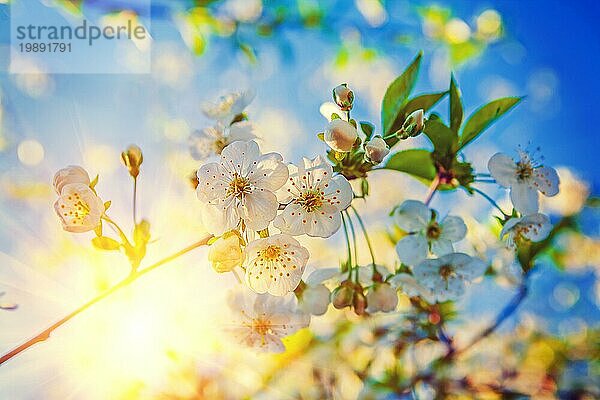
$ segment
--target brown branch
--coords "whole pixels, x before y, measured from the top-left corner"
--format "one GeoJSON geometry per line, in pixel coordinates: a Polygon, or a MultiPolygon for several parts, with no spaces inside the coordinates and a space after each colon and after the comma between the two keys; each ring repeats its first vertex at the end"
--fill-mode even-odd
{"type": "Polygon", "coordinates": [[[213,235],[208,235],[199,241],[141,270],[134,271],[124,279],[103,293],[94,298],[70,313],[66,316],[56,322],[49,327],[32,338],[23,343],[7,353],[0,358],[0,366],[22,352],[36,344],[47,340],[54,331],[61,326],[89,308],[104,299],[123,288],[131,284],[142,276],[171,261],[201,246],[207,245],[213,235]]]}

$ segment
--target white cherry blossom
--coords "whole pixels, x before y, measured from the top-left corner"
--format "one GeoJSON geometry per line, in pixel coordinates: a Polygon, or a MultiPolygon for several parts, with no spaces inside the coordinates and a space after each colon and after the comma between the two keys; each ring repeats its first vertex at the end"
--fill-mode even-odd
{"type": "Polygon", "coordinates": [[[243,345],[254,348],[260,351],[281,353],[286,350],[281,339],[309,325],[310,320],[309,316],[298,310],[295,297],[291,294],[284,297],[276,297],[266,294],[257,294],[248,290],[237,290],[229,295],[229,306],[234,313],[235,321],[229,330],[243,345]]]}
{"type": "Polygon", "coordinates": [[[486,268],[486,264],[480,259],[472,257],[462,253],[452,253],[443,256],[437,259],[429,259],[425,260],[413,268],[413,274],[417,282],[432,291],[435,299],[440,302],[458,299],[464,292],[466,282],[470,282],[483,274],[486,268]]]}
{"type": "Polygon", "coordinates": [[[441,222],[437,222],[436,215],[422,202],[408,199],[397,208],[395,215],[397,225],[409,234],[397,243],[396,250],[401,261],[408,265],[415,265],[425,259],[430,251],[439,257],[454,251],[453,244],[465,238],[467,228],[463,221],[460,217],[448,215],[441,222]]]}
{"type": "Polygon", "coordinates": [[[349,206],[353,197],[352,189],[346,178],[341,175],[333,176],[333,168],[324,158],[318,156],[312,160],[304,158],[304,166],[289,165],[290,174],[286,184],[280,192],[280,200],[287,205],[284,210],[274,221],[274,225],[283,232],[294,236],[304,234],[315,237],[329,237],[339,229],[341,224],[341,212],[349,206]]]}
{"type": "Polygon", "coordinates": [[[510,189],[510,197],[515,209],[523,215],[535,214],[539,210],[539,198],[538,191],[547,196],[555,196],[559,191],[559,178],[556,170],[550,167],[543,166],[536,162],[530,153],[520,150],[519,153],[519,159],[516,161],[506,154],[498,153],[492,156],[488,163],[488,168],[492,176],[499,185],[510,189]]]}
{"type": "Polygon", "coordinates": [[[240,121],[229,126],[225,126],[219,122],[213,126],[208,127],[193,133],[188,140],[190,153],[195,160],[204,160],[210,157],[220,155],[224,147],[238,140],[247,141],[255,139],[254,128],[253,124],[248,121],[240,121]]]}
{"type": "Polygon", "coordinates": [[[209,163],[199,168],[197,172],[198,180],[197,193],[199,200],[204,204],[201,210],[204,226],[213,234],[218,236],[227,231],[235,229],[243,222],[245,227],[251,230],[258,231],[266,228],[270,222],[275,218],[279,204],[274,193],[284,184],[288,177],[288,169],[282,161],[282,156],[276,153],[261,154],[258,145],[253,141],[248,142],[236,141],[224,148],[219,162],[209,163]]]}
{"type": "Polygon", "coordinates": [[[257,239],[249,243],[245,250],[245,258],[244,265],[246,269],[245,280],[248,286],[258,293],[269,293],[276,296],[282,296],[294,290],[299,284],[309,257],[309,253],[307,249],[301,246],[299,242],[287,234],[278,234],[270,237],[257,239]]]}
{"type": "Polygon", "coordinates": [[[500,234],[501,238],[507,237],[507,243],[510,247],[514,247],[517,241],[524,239],[536,242],[540,241],[546,238],[552,229],[552,225],[548,216],[538,213],[522,217],[509,219],[505,224],[500,234]]]}
{"type": "Polygon", "coordinates": [[[205,102],[202,106],[203,113],[209,118],[220,122],[226,125],[229,125],[237,115],[241,114],[247,106],[251,103],[255,96],[255,92],[251,90],[235,92],[220,97],[217,102],[205,102]]]}
{"type": "Polygon", "coordinates": [[[60,196],[54,204],[54,208],[62,223],[63,229],[69,232],[80,233],[90,231],[97,227],[105,210],[103,202],[91,188],[86,183],[71,183],[62,187],[60,196]]]}
{"type": "Polygon", "coordinates": [[[390,284],[399,289],[405,294],[410,297],[414,297],[419,296],[425,300],[430,303],[435,303],[435,298],[433,292],[428,288],[424,286],[417,282],[414,276],[407,273],[400,273],[395,275],[389,279],[390,284]]]}
{"type": "Polygon", "coordinates": [[[53,186],[57,194],[60,195],[64,186],[68,184],[77,183],[88,185],[90,184],[90,179],[88,174],[86,170],[79,166],[68,166],[57,171],[53,179],[53,186]]]}

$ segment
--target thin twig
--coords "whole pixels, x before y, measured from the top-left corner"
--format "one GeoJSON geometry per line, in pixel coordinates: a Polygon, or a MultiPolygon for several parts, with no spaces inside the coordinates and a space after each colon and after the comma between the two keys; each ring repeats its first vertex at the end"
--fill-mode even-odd
{"type": "Polygon", "coordinates": [[[133,177],[133,204],[132,208],[133,222],[133,226],[136,227],[137,225],[137,177],[133,177]]]}
{"type": "Polygon", "coordinates": [[[351,279],[352,269],[352,259],[350,242],[349,237],[348,230],[345,217],[344,218],[344,213],[341,213],[343,227],[346,241],[347,253],[348,270],[349,276],[349,280],[351,279]]]}
{"type": "Polygon", "coordinates": [[[528,291],[527,280],[527,275],[519,287],[517,292],[510,302],[502,309],[495,319],[492,324],[475,337],[471,342],[461,349],[455,351],[454,354],[462,354],[471,348],[476,344],[490,335],[508,318],[513,315],[527,295],[528,291]]]}
{"type": "Polygon", "coordinates": [[[196,248],[206,245],[213,235],[209,235],[199,241],[155,263],[142,270],[134,271],[124,279],[103,293],[94,298],[70,313],[66,316],[59,320],[43,331],[7,353],[0,358],[0,366],[9,360],[37,343],[47,340],[54,331],[61,326],[89,308],[95,304],[108,297],[119,290],[127,286],[138,279],[142,276],[196,248]]]}
{"type": "Polygon", "coordinates": [[[437,173],[435,177],[432,181],[425,199],[424,203],[428,206],[430,203],[433,197],[439,186],[440,181],[440,177],[437,173]]]}

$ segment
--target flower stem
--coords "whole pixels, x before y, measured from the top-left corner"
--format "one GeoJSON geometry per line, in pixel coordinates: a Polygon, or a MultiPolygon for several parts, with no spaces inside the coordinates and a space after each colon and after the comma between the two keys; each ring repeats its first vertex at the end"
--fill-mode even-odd
{"type": "Polygon", "coordinates": [[[351,279],[352,269],[352,260],[351,249],[346,219],[343,212],[341,214],[344,231],[346,243],[347,253],[348,276],[348,279],[351,279]]]}
{"type": "Polygon", "coordinates": [[[0,366],[17,355],[36,344],[47,340],[55,330],[92,306],[113,294],[123,288],[128,286],[142,276],[171,261],[199,247],[206,245],[213,235],[209,235],[197,242],[141,270],[134,271],[125,278],[109,289],[76,309],[41,332],[32,338],[26,341],[1,357],[0,358],[0,366]]]}
{"type": "Polygon", "coordinates": [[[502,213],[504,217],[508,217],[511,215],[506,214],[496,202],[488,195],[484,192],[475,187],[471,187],[472,190],[479,194],[487,200],[489,201],[491,205],[492,205],[502,213]]]}
{"type": "Polygon", "coordinates": [[[374,270],[375,273],[376,271],[376,265],[374,253],[370,239],[363,221],[355,207],[351,205],[350,207],[353,211],[358,221],[362,231],[369,250],[374,270]]]}
{"type": "MultiPolygon", "coordinates": [[[[354,267],[358,267],[358,256],[357,245],[356,234],[352,220],[347,210],[344,210],[343,213],[345,213],[348,220],[348,225],[349,223],[350,230],[352,237],[353,246],[354,254],[354,267]]],[[[355,268],[356,269],[355,274],[355,278],[358,283],[358,268],[355,268]]]]}
{"type": "Polygon", "coordinates": [[[103,219],[116,229],[121,239],[126,245],[131,246],[131,244],[128,239],[126,235],[119,225],[114,221],[105,213],[102,217],[102,219],[103,219]]]}
{"type": "Polygon", "coordinates": [[[440,180],[439,174],[437,174],[431,183],[426,198],[424,202],[425,205],[429,206],[430,203],[439,186],[440,180]]]}
{"type": "Polygon", "coordinates": [[[133,226],[136,227],[137,223],[137,177],[133,177],[133,191],[132,210],[133,222],[133,226]]]}

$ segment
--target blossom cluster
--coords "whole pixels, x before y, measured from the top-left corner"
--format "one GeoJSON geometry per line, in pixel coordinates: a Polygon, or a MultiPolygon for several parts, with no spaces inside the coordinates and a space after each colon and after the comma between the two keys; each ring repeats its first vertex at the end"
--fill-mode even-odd
{"type": "MultiPolygon", "coordinates": [[[[311,318],[326,313],[331,303],[335,309],[349,308],[363,318],[378,312],[396,312],[400,292],[429,311],[461,297],[468,285],[481,278],[490,266],[489,262],[457,250],[457,246],[467,235],[467,226],[460,216],[442,215],[429,205],[435,192],[463,188],[472,194],[480,192],[473,184],[480,176],[509,190],[514,210],[506,214],[489,196],[485,195],[502,214],[497,220],[502,226],[500,237],[506,239],[506,247],[517,251],[545,239],[552,230],[550,219],[539,211],[539,193],[550,197],[558,194],[559,174],[523,149],[519,149],[519,158],[515,160],[501,152],[492,156],[488,164],[489,173],[475,173],[470,163],[458,160],[459,151],[478,136],[486,126],[517,103],[518,99],[499,99],[482,108],[462,127],[462,105],[456,84],[452,78],[449,91],[409,98],[420,56],[389,88],[383,101],[381,133],[377,135],[374,124],[351,118],[355,96],[347,84],[341,84],[332,91],[337,108],[323,132],[317,135],[328,147],[327,154],[303,157],[300,163],[287,163],[279,153],[263,153],[258,144],[256,130],[245,111],[254,97],[254,91],[232,93],[202,107],[204,114],[214,124],[190,136],[190,155],[201,163],[195,173],[194,183],[203,225],[211,235],[208,260],[217,273],[242,272],[241,286],[232,292],[229,302],[236,320],[230,330],[241,343],[265,351],[285,351],[282,338],[308,326],[311,318]],[[376,169],[389,169],[407,173],[429,184],[431,190],[424,201],[409,199],[396,206],[390,214],[395,231],[397,262],[393,265],[377,265],[366,228],[353,202],[366,200],[369,194],[369,174],[376,169]],[[310,253],[301,236],[326,239],[343,229],[347,254],[339,268],[318,268],[310,274],[306,274],[310,253]],[[434,150],[419,149],[394,151],[394,145],[423,134],[431,141],[434,150]],[[425,113],[449,92],[451,105],[450,125],[445,125],[438,115],[425,113]],[[355,221],[360,228],[371,256],[371,265],[359,265],[355,221]],[[361,192],[356,194],[350,183],[359,179],[361,192]],[[488,123],[475,125],[472,119],[488,123]]],[[[134,272],[144,255],[149,238],[148,221],[137,222],[134,209],[134,239],[130,241],[119,227],[106,213],[111,202],[103,202],[94,190],[97,178],[92,182],[84,168],[71,166],[57,172],[53,184],[59,197],[54,206],[65,230],[72,232],[95,231],[94,245],[105,250],[123,249],[132,262],[134,272]],[[118,241],[102,235],[102,221],[113,226],[119,234],[118,241]]],[[[123,161],[135,183],[143,157],[139,149],[133,146],[122,154],[123,161]]]]}

